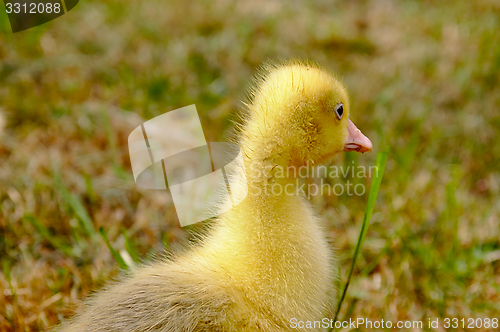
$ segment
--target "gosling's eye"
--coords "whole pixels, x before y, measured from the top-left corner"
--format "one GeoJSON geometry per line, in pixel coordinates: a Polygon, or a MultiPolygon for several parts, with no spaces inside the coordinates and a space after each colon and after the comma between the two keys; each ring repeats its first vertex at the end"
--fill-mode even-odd
{"type": "Polygon", "coordinates": [[[340,103],[335,106],[335,113],[340,121],[341,117],[342,118],[344,111],[344,107],[342,103],[340,103]]]}

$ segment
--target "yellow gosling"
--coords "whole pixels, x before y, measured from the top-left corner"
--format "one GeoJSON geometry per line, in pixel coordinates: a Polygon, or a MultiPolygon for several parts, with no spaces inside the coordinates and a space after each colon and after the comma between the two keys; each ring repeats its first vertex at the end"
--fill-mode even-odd
{"type": "Polygon", "coordinates": [[[334,297],[333,276],[335,262],[319,220],[307,200],[293,190],[297,179],[276,175],[288,168],[323,164],[342,151],[371,151],[371,141],[363,135],[349,119],[349,102],[346,88],[334,77],[316,66],[295,62],[276,65],[268,65],[257,78],[248,103],[248,114],[242,127],[238,143],[244,155],[249,194],[239,205],[220,216],[207,237],[187,251],[169,259],[140,268],[130,276],[108,287],[90,299],[84,311],[62,327],[62,331],[237,331],[293,331],[291,320],[304,321],[321,320],[328,312],[330,301],[334,297]],[[272,194],[271,186],[285,188],[280,194],[272,194]]]}

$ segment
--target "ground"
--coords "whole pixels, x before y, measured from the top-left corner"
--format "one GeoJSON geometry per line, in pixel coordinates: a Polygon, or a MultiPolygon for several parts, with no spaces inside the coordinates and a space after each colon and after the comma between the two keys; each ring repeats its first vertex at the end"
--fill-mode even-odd
{"type": "MultiPolygon", "coordinates": [[[[376,152],[392,147],[368,234],[339,317],[392,321],[440,319],[442,332],[444,318],[500,318],[500,143],[500,1],[432,1],[263,1],[129,1],[109,1],[82,1],[65,15],[42,26],[12,35],[3,6],[0,15],[0,183],[0,331],[40,331],[69,316],[87,295],[118,275],[120,268],[98,230],[102,227],[111,245],[126,260],[150,260],[191,237],[179,224],[169,192],[139,189],[133,181],[127,146],[127,135],[143,121],[177,108],[196,103],[208,141],[221,141],[236,117],[249,80],[260,64],[268,59],[295,58],[311,60],[338,74],[350,91],[352,120],[375,144],[372,154],[343,153],[332,165],[375,165],[376,152]]],[[[341,261],[341,285],[345,282],[363,217],[367,195],[317,195],[310,199],[327,222],[329,235],[341,261]]],[[[350,179],[369,188],[370,178],[350,179]]],[[[326,180],[343,184],[350,178],[326,180]]]]}

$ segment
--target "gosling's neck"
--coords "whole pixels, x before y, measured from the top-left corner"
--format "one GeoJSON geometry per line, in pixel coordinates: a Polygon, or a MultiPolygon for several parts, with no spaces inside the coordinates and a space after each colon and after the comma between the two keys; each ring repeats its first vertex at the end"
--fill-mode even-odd
{"type": "MultiPolygon", "coordinates": [[[[299,128],[293,125],[295,119],[279,119],[282,121],[273,121],[268,117],[266,121],[257,117],[248,122],[245,134],[239,143],[244,157],[246,177],[246,183],[240,184],[248,188],[247,198],[229,213],[228,221],[237,225],[230,226],[240,228],[247,235],[261,232],[263,228],[274,228],[282,236],[289,227],[292,233],[315,221],[311,216],[310,207],[301,195],[297,193],[296,185],[300,182],[296,176],[300,167],[311,165],[301,144],[304,140],[303,126],[299,128]],[[236,220],[240,218],[246,221],[240,225],[236,220]]],[[[280,242],[269,236],[270,241],[280,242]]]]}
{"type": "Polygon", "coordinates": [[[241,145],[245,161],[246,176],[248,187],[248,195],[243,201],[223,215],[209,245],[215,262],[228,275],[228,279],[244,290],[244,296],[254,305],[274,308],[275,314],[286,318],[295,317],[315,317],[323,312],[330,286],[330,253],[322,230],[312,209],[306,200],[296,192],[297,179],[292,172],[287,176],[276,176],[280,168],[297,167],[293,154],[285,149],[286,145],[275,144],[271,141],[247,141],[241,145]],[[302,303],[295,307],[294,303],[302,303]]]}
{"type": "MultiPolygon", "coordinates": [[[[295,181],[294,176],[282,176],[288,174],[287,170],[296,169],[303,166],[308,166],[312,163],[308,159],[309,145],[308,139],[315,136],[308,133],[308,128],[303,125],[298,125],[297,122],[303,123],[308,121],[296,117],[290,116],[283,118],[267,116],[262,112],[255,112],[254,116],[247,124],[244,134],[240,142],[240,146],[244,156],[246,168],[246,174],[249,185],[262,186],[277,184],[286,185],[295,181]]],[[[274,114],[286,114],[289,112],[278,112],[274,114]]]]}

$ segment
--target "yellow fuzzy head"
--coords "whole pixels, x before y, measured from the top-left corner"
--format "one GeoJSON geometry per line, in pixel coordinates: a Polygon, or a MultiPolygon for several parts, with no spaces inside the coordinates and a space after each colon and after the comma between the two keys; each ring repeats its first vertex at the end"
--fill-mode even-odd
{"type": "Polygon", "coordinates": [[[297,166],[308,164],[312,165],[326,162],[339,152],[343,151],[349,134],[348,130],[349,122],[349,100],[346,88],[332,75],[316,66],[297,62],[293,62],[277,65],[266,65],[262,74],[257,77],[255,85],[251,91],[251,101],[248,106],[250,113],[246,127],[244,141],[260,159],[272,159],[274,163],[297,166]]]}

